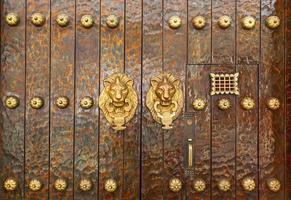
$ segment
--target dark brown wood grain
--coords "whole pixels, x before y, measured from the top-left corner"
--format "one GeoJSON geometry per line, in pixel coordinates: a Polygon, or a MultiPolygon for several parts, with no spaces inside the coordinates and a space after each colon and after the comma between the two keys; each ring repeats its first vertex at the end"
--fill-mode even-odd
{"type": "Polygon", "coordinates": [[[25,17],[25,0],[5,0],[1,2],[2,5],[1,18],[1,38],[1,98],[2,103],[1,106],[0,147],[0,156],[1,160],[0,165],[0,178],[1,184],[0,195],[0,199],[20,199],[24,197],[24,133],[25,126],[24,122],[25,118],[25,41],[25,26],[26,22],[25,17]],[[4,100],[9,95],[13,95],[19,98],[21,104],[15,109],[8,109],[4,107],[4,100]],[[5,22],[5,15],[10,12],[17,13],[21,19],[20,23],[16,26],[8,26],[5,22]],[[18,185],[17,189],[12,192],[5,192],[2,185],[6,178],[12,178],[16,180],[18,185]]]}
{"type": "Polygon", "coordinates": [[[212,12],[211,7],[211,0],[203,0],[205,1],[197,0],[189,0],[188,3],[188,64],[197,64],[210,63],[211,61],[211,53],[212,49],[211,40],[211,28],[212,24],[211,13],[212,12]],[[206,26],[202,29],[195,29],[192,22],[193,18],[198,16],[202,16],[205,18],[206,22],[206,26]]]}
{"type": "Polygon", "coordinates": [[[286,41],[285,45],[286,51],[286,58],[285,56],[286,62],[286,112],[287,110],[286,117],[286,145],[287,143],[286,150],[286,168],[285,183],[286,199],[290,199],[291,197],[291,1],[287,1],[286,4],[286,13],[285,17],[286,23],[286,41]]]}
{"type": "Polygon", "coordinates": [[[192,169],[194,172],[194,176],[190,177],[187,180],[188,187],[187,192],[188,194],[187,199],[210,199],[211,177],[211,165],[210,160],[211,148],[210,144],[211,140],[211,105],[210,88],[209,79],[210,67],[205,65],[189,65],[187,68],[187,74],[186,85],[187,89],[186,98],[186,109],[187,113],[193,113],[194,117],[191,121],[186,121],[187,125],[192,127],[193,131],[194,155],[194,165],[192,169]],[[203,179],[206,184],[206,189],[203,193],[196,192],[193,188],[193,183],[198,179],[203,179]],[[194,110],[192,103],[196,98],[202,98],[206,103],[205,109],[200,111],[194,110]]]}
{"type": "Polygon", "coordinates": [[[258,185],[258,120],[258,87],[257,83],[258,79],[258,65],[252,65],[248,66],[246,65],[240,65],[236,67],[239,74],[239,80],[240,96],[237,100],[236,105],[236,167],[236,199],[258,199],[258,187],[251,192],[247,192],[243,189],[242,184],[242,180],[245,178],[251,178],[255,180],[257,187],[258,185]],[[247,110],[243,109],[241,105],[241,101],[247,97],[252,98],[255,102],[255,108],[252,110],[247,110]]]}
{"type": "Polygon", "coordinates": [[[45,24],[41,27],[37,27],[30,22],[30,20],[27,21],[26,38],[26,118],[25,152],[25,175],[26,189],[25,198],[30,199],[44,199],[48,198],[49,174],[49,96],[49,92],[50,84],[49,86],[50,74],[50,8],[48,0],[37,2],[29,0],[27,3],[27,16],[29,20],[32,14],[37,12],[41,13],[45,16],[46,20],[45,24]],[[33,109],[30,105],[30,100],[34,97],[41,97],[45,103],[41,109],[33,109]],[[29,183],[33,179],[37,179],[42,183],[42,187],[40,191],[36,192],[31,191],[28,187],[29,183]]]}
{"type": "Polygon", "coordinates": [[[125,28],[126,26],[125,35],[125,73],[129,75],[134,81],[134,88],[136,89],[138,97],[138,107],[136,113],[134,117],[128,124],[128,126],[124,133],[124,164],[123,171],[124,175],[123,180],[124,187],[123,194],[123,199],[140,199],[140,151],[141,129],[141,94],[142,90],[141,85],[141,66],[142,30],[142,0],[126,0],[125,17],[125,28]]]}
{"type": "MultiPolygon", "coordinates": [[[[233,95],[215,95],[211,97],[212,111],[212,128],[211,126],[212,134],[211,144],[212,146],[211,154],[212,166],[212,199],[233,199],[235,196],[235,150],[236,128],[236,111],[235,113],[236,97],[233,95]],[[222,179],[226,179],[231,183],[231,187],[230,191],[223,192],[218,189],[218,184],[222,179]],[[218,101],[223,98],[228,99],[231,103],[231,107],[226,110],[221,110],[218,106],[218,101]]],[[[222,74],[225,73],[227,74],[236,72],[234,66],[213,66],[211,70],[212,73],[222,74]]]]}
{"type": "Polygon", "coordinates": [[[50,103],[51,107],[50,120],[51,127],[50,138],[50,199],[73,199],[73,188],[74,183],[73,170],[74,142],[74,73],[75,65],[74,61],[75,51],[75,2],[68,0],[53,0],[51,3],[51,77],[51,88],[50,103]],[[66,96],[70,102],[68,107],[64,109],[58,108],[55,103],[57,96],[66,96]],[[68,186],[66,190],[62,192],[55,191],[54,182],[59,178],[66,180],[68,186]],[[65,14],[69,16],[70,23],[65,27],[61,27],[56,23],[56,19],[59,14],[65,14]]]}
{"type": "Polygon", "coordinates": [[[163,60],[162,53],[162,37],[163,32],[162,25],[162,18],[163,6],[161,0],[143,0],[143,50],[142,54],[143,58],[142,75],[142,147],[142,177],[141,181],[142,187],[141,186],[142,199],[147,200],[158,200],[163,199],[163,135],[159,124],[155,122],[145,104],[146,95],[150,87],[150,79],[162,72],[162,64],[163,60]]]}
{"type": "Polygon", "coordinates": [[[236,63],[240,64],[242,63],[246,64],[253,63],[258,63],[260,59],[260,1],[258,0],[237,0],[236,4],[237,6],[236,12],[236,16],[237,20],[236,25],[237,30],[236,35],[236,54],[237,58],[236,63]],[[254,28],[250,30],[247,30],[243,28],[242,22],[243,18],[247,17],[251,17],[255,18],[256,22],[256,24],[254,28]]]}
{"type": "Polygon", "coordinates": [[[74,185],[75,199],[97,199],[98,195],[98,137],[99,133],[98,129],[99,113],[98,105],[99,87],[99,64],[100,18],[100,1],[76,0],[76,74],[75,72],[76,79],[76,83],[75,120],[75,162],[74,185]],[[81,19],[83,15],[91,15],[94,20],[94,25],[90,28],[84,28],[81,23],[81,19]],[[85,97],[91,97],[95,104],[89,109],[84,109],[80,107],[80,100],[85,97]],[[82,179],[89,179],[92,183],[92,190],[84,192],[80,190],[79,184],[82,179]]]}
{"type": "Polygon", "coordinates": [[[261,3],[262,15],[261,20],[261,61],[262,65],[260,67],[260,105],[259,142],[259,165],[260,171],[259,178],[260,199],[284,199],[284,151],[285,147],[284,126],[284,110],[285,105],[284,101],[285,97],[284,86],[284,20],[284,4],[283,0],[275,0],[271,1],[267,0],[263,0],[261,3]],[[277,15],[281,20],[281,24],[277,29],[273,30],[268,29],[265,25],[265,19],[271,15],[277,15]],[[281,182],[281,187],[280,191],[275,193],[268,190],[266,183],[267,179],[275,177],[281,182]],[[280,109],[273,111],[269,110],[266,105],[267,100],[272,97],[275,97],[279,99],[281,104],[280,109]]]}
{"type": "MultiPolygon", "coordinates": [[[[181,82],[181,87],[183,87],[183,94],[185,94],[184,89],[186,65],[187,61],[187,1],[186,0],[168,0],[163,2],[163,26],[163,71],[173,73],[181,82]],[[173,29],[169,27],[168,22],[169,18],[173,16],[179,16],[182,21],[182,25],[177,29],[173,29]]],[[[172,192],[169,188],[169,180],[173,178],[179,178],[183,184],[185,183],[184,178],[183,153],[183,131],[184,121],[181,115],[178,118],[173,124],[174,128],[170,130],[163,131],[164,141],[164,178],[165,176],[163,187],[164,185],[164,199],[185,199],[184,185],[181,191],[177,193],[172,192]]]]}
{"type": "Polygon", "coordinates": [[[212,0],[212,63],[218,64],[233,63],[235,62],[234,58],[235,54],[235,25],[236,21],[235,16],[235,1],[231,0],[212,0]],[[231,22],[231,26],[226,29],[223,29],[218,26],[218,21],[220,17],[226,15],[230,17],[232,21],[231,22]]]}
{"type": "MultiPolygon", "coordinates": [[[[122,199],[123,187],[123,163],[124,153],[123,149],[124,139],[124,131],[117,131],[113,130],[105,118],[102,112],[100,112],[100,123],[99,130],[100,128],[99,141],[99,199],[122,199]],[[104,189],[104,184],[106,180],[112,178],[116,180],[118,186],[117,190],[113,193],[106,192],[104,189]]],[[[103,82],[104,79],[114,73],[120,72],[120,73],[124,72],[124,4],[124,0],[103,0],[101,3],[101,47],[100,51],[101,55],[100,66],[100,83],[101,91],[104,87],[103,82]],[[114,29],[108,28],[105,21],[108,15],[114,14],[119,18],[119,26],[114,29]]]]}

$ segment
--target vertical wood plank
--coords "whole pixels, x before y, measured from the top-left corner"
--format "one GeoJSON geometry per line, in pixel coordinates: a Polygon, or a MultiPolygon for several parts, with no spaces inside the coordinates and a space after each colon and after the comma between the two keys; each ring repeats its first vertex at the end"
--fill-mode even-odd
{"type": "Polygon", "coordinates": [[[243,64],[258,63],[260,59],[260,0],[254,0],[250,1],[246,0],[238,0],[237,3],[237,12],[236,16],[237,18],[237,22],[236,27],[237,25],[236,47],[237,63],[240,64],[245,63],[243,64]],[[242,24],[242,20],[246,17],[252,17],[256,20],[256,24],[254,28],[249,30],[244,29],[242,24]]]}
{"type": "MultiPolygon", "coordinates": [[[[100,51],[101,55],[100,66],[100,83],[101,91],[103,88],[103,80],[107,77],[114,73],[120,72],[124,72],[124,0],[101,0],[101,47],[100,51]],[[108,28],[106,24],[106,17],[113,14],[119,18],[119,26],[114,29],[108,28]]],[[[114,131],[101,112],[100,118],[99,161],[99,199],[122,199],[123,185],[123,146],[124,142],[123,140],[124,132],[120,131],[114,131]],[[104,182],[111,177],[116,180],[118,186],[117,190],[113,193],[106,192],[104,189],[104,182]]]]}
{"type": "Polygon", "coordinates": [[[248,66],[244,65],[240,65],[237,70],[240,76],[239,80],[240,96],[239,100],[236,105],[237,121],[236,153],[236,197],[239,199],[258,199],[258,149],[257,151],[258,143],[258,104],[257,106],[258,98],[258,76],[258,67],[255,65],[248,66]],[[245,178],[252,178],[256,183],[256,188],[251,192],[245,191],[242,187],[242,180],[245,178]],[[256,104],[254,109],[248,110],[243,109],[241,105],[241,101],[247,97],[252,98],[256,104]]]}
{"type": "Polygon", "coordinates": [[[0,151],[1,162],[0,163],[0,176],[1,186],[7,178],[12,178],[16,180],[18,185],[17,189],[12,192],[8,192],[4,191],[2,185],[0,191],[0,199],[20,199],[24,197],[24,145],[25,97],[25,25],[26,23],[25,0],[5,0],[1,2],[2,6],[1,25],[1,90],[1,101],[2,99],[1,109],[0,144],[1,144],[0,151]],[[9,109],[4,107],[5,98],[11,95],[15,96],[19,98],[20,104],[16,109],[9,109]],[[18,14],[20,18],[20,23],[16,26],[8,26],[5,21],[5,17],[10,11],[18,14]]]}
{"type": "Polygon", "coordinates": [[[188,64],[203,64],[210,63],[211,61],[212,44],[211,43],[211,30],[212,22],[211,15],[212,17],[211,10],[211,0],[203,0],[205,1],[197,0],[189,0],[188,3],[188,64]],[[206,22],[206,26],[202,29],[197,29],[194,27],[192,22],[193,18],[197,17],[198,16],[202,16],[205,18],[206,22]]]}
{"type": "Polygon", "coordinates": [[[27,28],[27,54],[26,58],[27,62],[26,73],[26,89],[27,93],[26,98],[26,125],[25,148],[25,171],[26,193],[25,198],[30,199],[44,199],[48,198],[49,168],[49,92],[50,84],[49,86],[50,74],[50,3],[48,0],[38,1],[28,0],[27,3],[27,28]],[[43,14],[46,20],[43,26],[37,27],[30,22],[30,19],[33,14],[38,12],[43,14]],[[35,178],[41,182],[42,186],[41,190],[37,192],[34,192],[28,189],[29,182],[35,178]],[[35,109],[30,106],[30,100],[35,97],[39,97],[43,99],[44,103],[43,107],[39,109],[35,109]]]}
{"type": "MultiPolygon", "coordinates": [[[[175,77],[181,81],[181,87],[183,87],[183,93],[185,97],[185,81],[185,74],[187,59],[187,0],[168,0],[163,3],[163,50],[163,71],[173,73],[175,77]],[[179,16],[182,21],[181,27],[177,29],[173,29],[169,27],[168,22],[169,18],[173,16],[179,16]]],[[[164,199],[184,199],[185,194],[182,189],[179,193],[170,192],[172,191],[169,188],[169,183],[170,179],[174,178],[178,178],[184,183],[184,168],[183,161],[184,157],[182,151],[183,153],[183,131],[184,121],[181,113],[177,120],[173,124],[174,128],[170,130],[163,130],[164,142],[164,175],[165,177],[163,187],[164,185],[164,199]]]]}
{"type": "Polygon", "coordinates": [[[151,77],[158,75],[162,70],[163,55],[162,50],[163,50],[162,43],[162,22],[162,0],[143,0],[143,51],[142,84],[142,125],[142,199],[149,200],[158,200],[163,199],[163,137],[160,125],[154,122],[150,113],[145,104],[146,95],[150,86],[150,81],[151,77]]]}
{"type": "Polygon", "coordinates": [[[210,150],[211,148],[210,144],[211,130],[211,103],[209,78],[210,68],[209,66],[197,65],[189,65],[188,67],[186,85],[187,88],[186,105],[187,112],[190,112],[194,114],[194,119],[191,125],[193,127],[195,134],[193,139],[194,143],[194,165],[193,163],[194,176],[187,180],[188,188],[188,199],[210,199],[211,177],[210,178],[211,166],[210,150]],[[199,179],[203,179],[206,183],[206,187],[205,191],[201,193],[197,192],[193,189],[193,182],[199,179]],[[192,103],[196,98],[200,98],[205,101],[206,105],[205,109],[201,110],[194,110],[192,103]]]}
{"type": "Polygon", "coordinates": [[[212,0],[212,63],[219,64],[226,64],[224,63],[233,64],[235,61],[235,25],[236,21],[235,14],[235,0],[212,0]],[[230,17],[231,19],[231,26],[225,29],[220,28],[218,25],[218,21],[220,17],[226,15],[230,17]]]}
{"type": "Polygon", "coordinates": [[[275,0],[271,1],[267,0],[262,0],[261,4],[261,63],[262,63],[260,71],[260,112],[259,135],[259,144],[260,151],[259,155],[260,181],[260,199],[284,199],[284,176],[285,178],[284,169],[284,159],[285,139],[284,135],[285,131],[284,117],[285,111],[285,105],[284,101],[285,97],[284,71],[285,73],[284,64],[284,0],[275,0]],[[265,22],[266,18],[271,15],[275,15],[279,17],[281,21],[279,27],[273,30],[266,27],[265,22]],[[281,189],[277,192],[271,192],[267,187],[267,182],[269,178],[277,178],[281,183],[281,189]],[[281,104],[279,110],[271,111],[266,104],[269,98],[274,97],[279,99],[281,104]]]}
{"type": "Polygon", "coordinates": [[[99,33],[100,27],[100,1],[77,0],[76,5],[76,84],[75,119],[75,157],[74,190],[76,199],[97,199],[98,195],[98,137],[99,133],[98,131],[99,111],[98,107],[99,85],[99,43],[100,37],[99,33]],[[83,27],[81,23],[81,18],[85,15],[91,15],[94,21],[94,25],[92,27],[88,28],[83,27]],[[81,100],[86,97],[90,97],[94,102],[93,106],[88,109],[81,108],[80,105],[81,100]],[[92,186],[91,190],[85,192],[80,190],[80,182],[85,179],[92,181],[92,186]]]}
{"type": "MultiPolygon", "coordinates": [[[[236,113],[235,109],[236,101],[236,97],[233,95],[215,95],[211,97],[212,105],[212,199],[233,199],[235,196],[235,154],[236,118],[236,113]],[[222,179],[226,179],[231,183],[231,187],[229,191],[223,192],[218,189],[218,184],[222,179]],[[228,99],[231,103],[231,107],[227,110],[221,110],[218,106],[218,101],[223,98],[228,99]]],[[[226,73],[234,73],[235,71],[232,66],[215,66],[210,70],[214,73],[219,73],[217,74],[226,73]]]]}
{"type": "Polygon", "coordinates": [[[141,70],[142,26],[142,0],[126,0],[125,11],[125,28],[126,26],[125,35],[125,71],[134,81],[134,86],[137,92],[138,96],[138,107],[135,115],[133,119],[129,122],[124,134],[124,170],[123,185],[124,183],[123,199],[140,199],[140,150],[141,128],[141,91],[142,93],[141,86],[141,70]]]}
{"type": "Polygon", "coordinates": [[[50,118],[51,122],[50,149],[50,199],[73,199],[73,162],[74,150],[73,146],[74,140],[74,76],[75,67],[74,65],[75,47],[75,2],[70,0],[52,0],[51,3],[51,77],[51,111],[50,118]],[[58,96],[66,96],[69,100],[69,105],[66,109],[61,109],[56,106],[55,102],[58,96]],[[62,192],[55,191],[54,185],[55,181],[60,178],[66,180],[68,186],[66,190],[62,192]],[[56,19],[59,14],[65,14],[69,16],[70,23],[65,27],[61,27],[56,23],[56,19]]]}

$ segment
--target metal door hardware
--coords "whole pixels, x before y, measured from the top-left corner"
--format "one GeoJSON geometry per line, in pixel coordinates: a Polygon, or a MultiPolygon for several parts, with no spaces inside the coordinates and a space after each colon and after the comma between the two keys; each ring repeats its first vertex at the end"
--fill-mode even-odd
{"type": "Polygon", "coordinates": [[[163,73],[151,79],[151,86],[147,94],[146,99],[146,105],[150,111],[152,116],[155,121],[161,124],[163,129],[169,129],[173,128],[172,124],[175,119],[179,116],[182,111],[184,104],[182,87],[180,81],[176,78],[170,73],[163,73]]]}
{"type": "Polygon", "coordinates": [[[126,74],[118,73],[110,76],[103,81],[104,85],[104,88],[101,93],[99,100],[99,106],[107,120],[111,125],[113,129],[118,130],[123,130],[126,128],[125,124],[130,121],[133,117],[137,108],[138,100],[136,92],[133,87],[134,83],[132,79],[130,79],[126,74]]]}

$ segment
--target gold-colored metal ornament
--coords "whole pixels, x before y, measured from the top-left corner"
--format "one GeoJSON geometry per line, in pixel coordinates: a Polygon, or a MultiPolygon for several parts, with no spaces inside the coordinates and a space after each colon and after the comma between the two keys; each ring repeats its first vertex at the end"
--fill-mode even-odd
{"type": "Polygon", "coordinates": [[[254,179],[247,177],[248,178],[244,178],[241,183],[243,188],[246,192],[251,192],[256,188],[256,184],[254,179]]]}
{"type": "Polygon", "coordinates": [[[7,191],[15,191],[17,187],[17,183],[16,180],[12,179],[13,178],[9,178],[5,180],[4,183],[4,189],[7,191]]]}
{"type": "Polygon", "coordinates": [[[61,96],[56,99],[56,103],[57,107],[63,109],[68,107],[69,103],[69,99],[68,98],[64,96],[61,96]]]}
{"type": "Polygon", "coordinates": [[[42,186],[41,182],[39,181],[40,180],[34,179],[30,181],[29,184],[29,188],[30,190],[35,192],[40,190],[42,186]]]}
{"type": "Polygon", "coordinates": [[[197,16],[192,19],[192,23],[194,27],[194,28],[199,30],[204,28],[206,25],[206,19],[202,16],[197,16]]]}
{"type": "Polygon", "coordinates": [[[223,192],[226,192],[230,190],[231,189],[231,185],[230,181],[226,179],[223,179],[219,181],[218,185],[218,189],[223,192]]]}
{"type": "Polygon", "coordinates": [[[194,181],[194,188],[196,192],[201,192],[205,191],[206,187],[206,184],[204,180],[202,179],[196,179],[198,180],[194,181]]]}
{"type": "Polygon", "coordinates": [[[269,16],[268,18],[267,16],[266,22],[266,26],[270,29],[277,29],[275,28],[279,27],[280,23],[280,18],[277,16],[269,16]]]}
{"type": "Polygon", "coordinates": [[[229,74],[220,74],[210,73],[211,83],[211,95],[226,94],[240,95],[239,91],[238,84],[239,77],[239,73],[229,74]]]}
{"type": "Polygon", "coordinates": [[[85,28],[91,28],[94,24],[94,20],[92,16],[90,15],[83,15],[81,19],[81,25],[85,28]]]}
{"type": "Polygon", "coordinates": [[[62,27],[64,27],[68,25],[69,23],[69,16],[65,14],[59,14],[56,19],[57,24],[62,27]]]}
{"type": "Polygon", "coordinates": [[[115,15],[109,15],[106,19],[106,23],[109,28],[114,28],[118,27],[119,23],[119,18],[115,15]]]}
{"type": "Polygon", "coordinates": [[[35,109],[40,109],[44,104],[44,102],[42,98],[40,97],[33,97],[30,101],[30,106],[35,109]]]}
{"type": "Polygon", "coordinates": [[[6,22],[9,26],[15,26],[19,24],[20,20],[20,18],[18,14],[14,13],[10,12],[12,13],[8,13],[5,18],[6,22]]]}
{"type": "Polygon", "coordinates": [[[246,110],[250,110],[254,109],[255,105],[255,103],[254,99],[253,99],[249,97],[246,97],[242,99],[241,104],[242,108],[246,110]]]}
{"type": "Polygon", "coordinates": [[[254,17],[250,16],[247,16],[243,18],[242,21],[242,27],[247,30],[250,30],[254,28],[256,24],[256,19],[254,17]]]}
{"type": "Polygon", "coordinates": [[[221,16],[218,21],[218,23],[219,27],[223,29],[227,29],[229,26],[230,28],[231,22],[232,21],[230,17],[226,15],[222,16],[221,16]]]}
{"type": "Polygon", "coordinates": [[[115,180],[113,179],[109,179],[105,181],[105,183],[104,187],[106,191],[111,193],[115,191],[116,191],[117,188],[117,184],[115,180]]]}
{"type": "Polygon", "coordinates": [[[15,96],[7,96],[5,100],[5,106],[10,109],[14,109],[18,107],[20,103],[19,98],[15,96]]]}
{"type": "Polygon", "coordinates": [[[56,190],[62,192],[60,191],[65,191],[67,187],[67,182],[63,179],[57,179],[54,184],[54,187],[56,190]]]}
{"type": "Polygon", "coordinates": [[[32,13],[31,19],[31,23],[36,26],[40,26],[44,25],[45,21],[46,21],[46,19],[44,15],[40,13],[34,13],[33,15],[32,13]]]}
{"type": "Polygon", "coordinates": [[[173,16],[169,18],[168,23],[170,28],[175,29],[179,28],[182,24],[182,21],[180,17],[178,16],[173,16]]]}
{"type": "Polygon", "coordinates": [[[169,73],[163,73],[151,79],[151,86],[147,94],[146,99],[146,105],[148,109],[149,109],[154,120],[160,124],[162,124],[162,129],[172,129],[173,125],[172,124],[174,120],[178,118],[183,109],[184,103],[183,93],[181,83],[177,78],[175,78],[173,74],[169,73]]]}
{"type": "Polygon", "coordinates": [[[273,97],[271,98],[267,101],[268,108],[271,110],[276,110],[280,108],[280,102],[278,98],[273,97]]]}
{"type": "Polygon", "coordinates": [[[94,103],[93,98],[87,96],[87,97],[82,98],[80,102],[80,104],[81,108],[86,109],[90,109],[93,105],[94,103]]]}
{"type": "Polygon", "coordinates": [[[202,99],[200,98],[198,98],[194,100],[192,104],[194,109],[198,111],[199,111],[203,110],[206,106],[206,102],[202,99]]]}
{"type": "Polygon", "coordinates": [[[91,180],[87,179],[84,179],[80,181],[79,186],[80,190],[84,192],[88,191],[92,189],[92,184],[91,180]]]}
{"type": "Polygon", "coordinates": [[[169,189],[173,192],[179,192],[182,188],[182,184],[181,180],[177,178],[174,178],[170,180],[169,183],[169,189]]]}
{"type": "Polygon", "coordinates": [[[231,107],[231,103],[229,99],[223,98],[219,100],[218,103],[218,107],[222,110],[226,110],[230,108],[231,107]]]}
{"type": "Polygon", "coordinates": [[[281,184],[279,180],[275,178],[272,178],[267,181],[267,185],[270,191],[274,192],[278,192],[280,190],[281,186],[281,184]]]}
{"type": "Polygon", "coordinates": [[[137,108],[138,100],[137,94],[133,86],[135,82],[125,74],[118,73],[110,76],[103,81],[104,85],[104,88],[101,93],[99,100],[99,106],[107,120],[111,125],[114,130],[123,130],[126,128],[125,124],[130,121],[133,117],[137,108]]]}

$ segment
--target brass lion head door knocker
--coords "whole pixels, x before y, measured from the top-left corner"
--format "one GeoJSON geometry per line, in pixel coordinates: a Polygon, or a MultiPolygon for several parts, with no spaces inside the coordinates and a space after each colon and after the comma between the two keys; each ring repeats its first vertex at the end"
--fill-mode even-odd
{"type": "Polygon", "coordinates": [[[146,105],[150,111],[152,116],[154,120],[161,124],[163,129],[169,129],[173,128],[172,123],[179,115],[182,111],[184,103],[181,82],[170,73],[163,73],[151,79],[151,86],[147,94],[146,101],[146,105]]]}
{"type": "Polygon", "coordinates": [[[113,130],[123,130],[126,128],[125,124],[132,119],[135,113],[137,107],[138,101],[137,95],[133,87],[134,81],[126,75],[121,73],[117,73],[110,76],[104,80],[104,88],[100,95],[99,102],[99,106],[108,121],[112,126],[113,130]]]}

